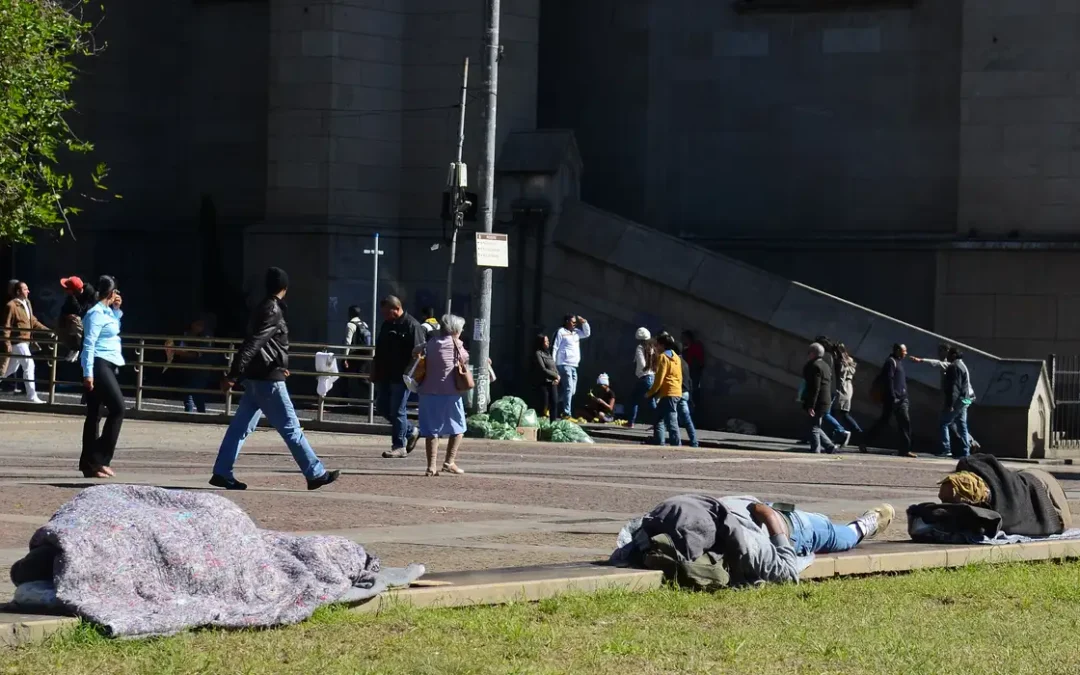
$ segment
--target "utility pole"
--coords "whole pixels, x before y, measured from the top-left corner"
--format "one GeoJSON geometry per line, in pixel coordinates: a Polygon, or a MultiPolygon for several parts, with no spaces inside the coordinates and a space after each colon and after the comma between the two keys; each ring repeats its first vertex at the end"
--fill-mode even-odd
{"type": "MultiPolygon", "coordinates": [[[[384,251],[380,249],[379,242],[380,237],[379,233],[375,233],[374,238],[374,247],[371,249],[365,249],[363,254],[373,256],[374,261],[373,266],[372,289],[372,321],[371,325],[372,337],[372,347],[374,347],[375,338],[379,327],[378,318],[379,307],[378,284],[379,257],[383,255],[384,251]]],[[[374,384],[369,380],[369,400],[368,423],[374,423],[375,396],[374,384]]]]}
{"type": "Polygon", "coordinates": [[[456,251],[458,235],[463,225],[465,211],[472,205],[465,199],[465,189],[467,185],[467,166],[462,162],[465,131],[467,92],[469,71],[469,59],[465,58],[461,94],[457,154],[456,162],[451,165],[447,186],[451,194],[451,208],[454,222],[452,236],[450,258],[447,274],[446,307],[446,314],[450,314],[452,310],[453,278],[453,270],[456,260],[456,251]]]}
{"type": "MultiPolygon", "coordinates": [[[[480,211],[484,233],[493,233],[494,215],[494,198],[498,80],[498,64],[500,52],[500,0],[487,0],[487,24],[485,30],[486,78],[486,119],[484,156],[480,171],[480,185],[482,193],[480,211]]],[[[493,269],[485,266],[481,272],[480,309],[480,326],[482,333],[478,338],[479,345],[478,358],[475,365],[477,390],[476,407],[479,412],[486,412],[489,401],[489,373],[488,362],[490,355],[492,288],[493,269]]]]}

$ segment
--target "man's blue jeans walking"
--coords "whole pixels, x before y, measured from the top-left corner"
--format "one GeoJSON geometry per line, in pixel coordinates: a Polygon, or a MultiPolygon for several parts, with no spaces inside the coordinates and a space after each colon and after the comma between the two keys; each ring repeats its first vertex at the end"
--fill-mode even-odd
{"type": "Polygon", "coordinates": [[[564,365],[556,367],[560,375],[559,391],[562,407],[562,413],[563,417],[572,417],[572,400],[577,391],[578,368],[575,366],[568,366],[564,365]]]}
{"type": "Polygon", "coordinates": [[[692,447],[699,447],[696,429],[692,420],[690,407],[691,401],[691,394],[685,391],[678,405],[678,425],[687,429],[690,445],[692,447]]]}
{"type": "Polygon", "coordinates": [[[246,380],[244,384],[244,392],[235,414],[222,441],[214,467],[213,474],[234,481],[233,467],[245,440],[256,428],[260,419],[264,414],[286,443],[295,461],[306,478],[315,479],[327,472],[304,435],[284,381],[260,381],[246,380]]]}
{"type": "Polygon", "coordinates": [[[391,423],[392,431],[392,450],[404,449],[407,447],[408,439],[415,433],[415,428],[409,421],[407,415],[407,406],[410,394],[403,381],[401,382],[379,385],[377,406],[380,414],[391,423]]]}
{"type": "Polygon", "coordinates": [[[967,412],[969,405],[959,400],[951,410],[943,411],[941,418],[940,432],[941,438],[941,455],[953,455],[951,447],[950,427],[954,427],[957,436],[961,443],[960,453],[956,456],[968,456],[970,452],[970,438],[967,421],[967,412]]]}
{"type": "Polygon", "coordinates": [[[792,525],[791,540],[797,555],[804,556],[813,553],[831,553],[852,550],[862,539],[855,528],[848,525],[840,525],[833,523],[826,515],[796,510],[787,514],[792,525]]]}
{"type": "Polygon", "coordinates": [[[654,428],[654,443],[659,446],[663,446],[668,442],[673,446],[681,446],[681,438],[678,419],[679,413],[679,406],[682,400],[680,397],[664,397],[658,400],[657,411],[657,418],[654,428]]]}
{"type": "Polygon", "coordinates": [[[640,408],[644,406],[648,408],[650,412],[655,412],[656,408],[656,399],[645,399],[645,396],[651,388],[655,380],[655,375],[646,375],[638,379],[632,395],[632,400],[628,425],[632,427],[636,424],[639,414],[640,408]]]}

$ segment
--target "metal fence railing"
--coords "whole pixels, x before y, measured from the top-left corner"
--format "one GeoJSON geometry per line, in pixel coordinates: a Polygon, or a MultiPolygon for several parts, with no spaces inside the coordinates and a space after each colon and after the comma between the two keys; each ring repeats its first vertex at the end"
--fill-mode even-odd
{"type": "Polygon", "coordinates": [[[1047,365],[1054,396],[1054,405],[1051,415],[1050,438],[1050,447],[1060,449],[1073,449],[1080,448],[1080,356],[1074,355],[1060,356],[1052,353],[1047,360],[1047,365]]]}
{"type": "MultiPolygon", "coordinates": [[[[119,383],[124,394],[133,394],[135,411],[143,410],[149,394],[180,396],[195,395],[224,397],[225,415],[232,415],[237,390],[224,393],[215,386],[228,371],[242,339],[190,336],[121,334],[125,362],[133,369],[134,383],[125,378],[119,383]],[[163,375],[170,370],[175,372],[192,371],[207,373],[207,383],[216,388],[175,386],[148,378],[147,374],[158,373],[163,375]],[[196,361],[190,362],[174,359],[178,352],[196,355],[196,361]],[[208,362],[220,359],[218,363],[208,362]]],[[[327,404],[358,406],[366,410],[367,422],[374,423],[375,407],[374,387],[367,372],[374,357],[374,347],[364,347],[292,342],[289,349],[290,378],[338,377],[345,381],[347,390],[349,380],[367,384],[367,398],[289,392],[293,400],[314,403],[317,421],[324,422],[327,404]],[[344,360],[366,364],[356,372],[325,373],[315,371],[315,358],[320,351],[335,354],[340,370],[344,360]]],[[[26,342],[16,336],[27,332],[38,351],[33,355],[38,371],[35,375],[35,383],[48,404],[56,404],[58,388],[82,388],[81,372],[68,379],[58,379],[58,367],[67,362],[68,350],[51,332],[38,330],[24,331],[12,329],[11,343],[26,342]],[[41,378],[40,367],[47,364],[48,379],[41,378]]],[[[13,353],[0,342],[0,361],[21,355],[13,353]]],[[[7,381],[27,383],[25,372],[20,370],[17,377],[10,377],[7,381]]]]}

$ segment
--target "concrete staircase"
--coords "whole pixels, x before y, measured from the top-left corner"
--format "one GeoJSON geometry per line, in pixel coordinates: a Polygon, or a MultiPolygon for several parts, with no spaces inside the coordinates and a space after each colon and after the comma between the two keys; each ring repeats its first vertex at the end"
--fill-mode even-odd
{"type": "MultiPolygon", "coordinates": [[[[936,358],[938,345],[949,339],[799,283],[785,279],[590,206],[572,197],[557,199],[553,206],[543,278],[543,316],[552,323],[568,311],[581,312],[593,325],[593,338],[583,343],[582,383],[588,384],[601,371],[610,373],[624,402],[631,389],[635,329],[641,325],[674,332],[692,328],[705,342],[708,360],[704,381],[705,403],[701,419],[716,429],[732,417],[754,422],[762,435],[805,437],[805,423],[794,400],[808,343],[821,333],[844,343],[859,363],[854,414],[866,426],[876,418],[879,409],[868,400],[869,385],[895,342],[905,343],[912,354],[936,358]]],[[[1006,457],[1053,457],[1047,442],[1053,397],[1043,361],[1003,358],[964,346],[978,398],[970,413],[971,429],[986,451],[1006,457]]],[[[936,451],[941,398],[939,370],[909,362],[906,366],[912,398],[912,418],[920,452],[936,451]]]]}

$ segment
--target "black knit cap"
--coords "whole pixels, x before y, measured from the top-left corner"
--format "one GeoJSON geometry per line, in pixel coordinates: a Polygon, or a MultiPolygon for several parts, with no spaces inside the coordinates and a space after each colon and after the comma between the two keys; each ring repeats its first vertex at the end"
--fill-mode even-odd
{"type": "Polygon", "coordinates": [[[276,267],[269,267],[266,273],[265,284],[266,291],[268,295],[275,295],[282,290],[288,288],[289,284],[289,278],[286,272],[280,268],[276,267]]]}

